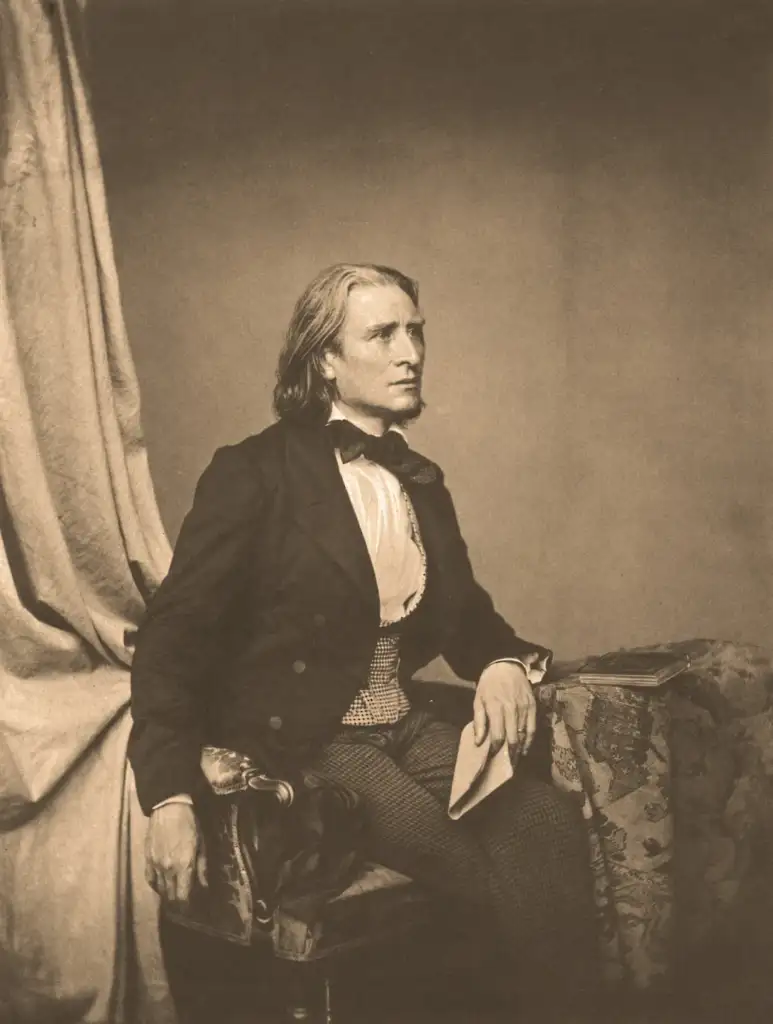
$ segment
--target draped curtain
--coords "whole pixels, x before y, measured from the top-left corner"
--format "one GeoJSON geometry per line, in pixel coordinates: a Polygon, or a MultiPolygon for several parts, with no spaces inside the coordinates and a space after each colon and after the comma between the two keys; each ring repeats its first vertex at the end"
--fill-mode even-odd
{"type": "Polygon", "coordinates": [[[143,825],[126,762],[130,657],[125,634],[139,622],[147,595],[164,575],[171,554],[155,503],[140,423],[138,388],[124,327],[97,146],[79,62],[82,1],[0,0],[0,611],[0,1019],[42,1022],[56,1021],[124,1021],[129,962],[138,966],[140,1006],[131,1019],[173,1019],[157,946],[155,898],[142,878],[143,825]]]}

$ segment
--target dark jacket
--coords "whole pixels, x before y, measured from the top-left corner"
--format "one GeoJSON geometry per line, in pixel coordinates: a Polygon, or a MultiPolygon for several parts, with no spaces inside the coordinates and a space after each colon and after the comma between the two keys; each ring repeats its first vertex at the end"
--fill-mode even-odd
{"type": "MultiPolygon", "coordinates": [[[[280,422],[236,445],[219,449],[198,483],[192,507],[182,526],[170,570],[152,601],[138,634],[132,673],[132,710],[134,721],[129,750],[140,802],[146,813],[159,801],[180,791],[196,795],[204,781],[198,764],[202,745],[225,745],[254,757],[272,771],[289,771],[305,762],[334,735],[353,698],[366,679],[379,627],[379,595],[369,555],[340,473],[328,432],[323,428],[280,422]]],[[[488,594],[476,583],[448,490],[440,478],[436,483],[407,485],[418,519],[428,562],[428,586],[417,613],[411,617],[401,646],[401,674],[405,679],[440,654],[461,677],[475,681],[490,660],[549,652],[518,637],[494,609],[488,594]]]]}

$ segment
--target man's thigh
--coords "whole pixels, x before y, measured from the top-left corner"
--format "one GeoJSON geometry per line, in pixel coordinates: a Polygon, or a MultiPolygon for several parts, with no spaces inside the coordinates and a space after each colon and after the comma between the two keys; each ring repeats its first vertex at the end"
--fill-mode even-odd
{"type": "Polygon", "coordinates": [[[365,804],[369,826],[369,855],[388,866],[405,873],[437,890],[470,900],[475,904],[491,901],[492,889],[498,889],[481,844],[465,830],[460,830],[448,816],[447,799],[455,754],[453,732],[428,727],[417,731],[411,742],[393,749],[394,757],[384,749],[362,742],[334,742],[328,746],[314,765],[315,769],[358,792],[365,804]]]}
{"type": "Polygon", "coordinates": [[[447,811],[459,744],[461,730],[458,726],[436,718],[425,712],[417,712],[414,721],[406,724],[404,736],[398,737],[395,753],[396,762],[404,772],[430,793],[443,809],[447,811]]]}
{"type": "MultiPolygon", "coordinates": [[[[354,737],[337,739],[328,746],[313,765],[314,769],[357,792],[366,807],[371,835],[396,843],[447,831],[451,823],[443,804],[429,788],[407,771],[402,759],[413,760],[407,755],[410,745],[406,741],[404,751],[393,742],[379,742],[380,737],[376,734],[372,741],[363,741],[354,737]]],[[[420,777],[439,778],[441,788],[445,767],[421,756],[422,764],[416,768],[420,777]]]]}

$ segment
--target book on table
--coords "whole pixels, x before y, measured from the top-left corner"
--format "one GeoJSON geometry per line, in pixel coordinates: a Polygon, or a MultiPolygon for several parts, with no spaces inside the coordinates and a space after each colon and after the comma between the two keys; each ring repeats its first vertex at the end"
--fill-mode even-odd
{"type": "Polygon", "coordinates": [[[656,650],[637,650],[612,652],[590,658],[573,674],[573,681],[585,684],[619,686],[658,687],[689,669],[692,663],[691,656],[687,653],[678,653],[656,650]]]}

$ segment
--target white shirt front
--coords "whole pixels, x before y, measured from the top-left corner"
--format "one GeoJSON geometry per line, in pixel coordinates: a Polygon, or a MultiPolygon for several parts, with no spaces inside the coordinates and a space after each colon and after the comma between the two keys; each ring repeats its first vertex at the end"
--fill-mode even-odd
{"type": "MultiPolygon", "coordinates": [[[[342,462],[340,453],[336,452],[339,469],[367,547],[373,567],[379,593],[382,623],[391,623],[403,618],[415,608],[422,596],[426,574],[426,566],[417,526],[408,498],[397,478],[382,466],[361,456],[347,463],[342,462]]],[[[329,420],[349,419],[335,404],[329,420]]]]}

